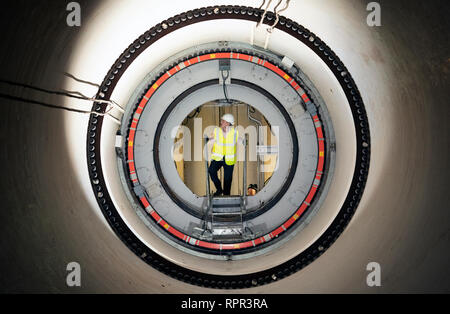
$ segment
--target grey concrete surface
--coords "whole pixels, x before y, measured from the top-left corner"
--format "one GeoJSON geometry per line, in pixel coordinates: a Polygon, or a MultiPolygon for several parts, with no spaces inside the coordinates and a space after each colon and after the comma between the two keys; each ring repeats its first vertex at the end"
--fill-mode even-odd
{"type": "MultiPolygon", "coordinates": [[[[341,46],[338,41],[329,44],[350,68],[366,104],[374,142],[372,155],[373,162],[366,192],[355,217],[336,243],[322,256],[303,270],[287,278],[269,285],[241,291],[247,293],[371,293],[450,292],[450,246],[449,165],[449,85],[450,64],[448,3],[444,1],[380,1],[382,9],[382,26],[368,30],[372,37],[355,37],[360,46],[341,46]],[[370,288],[366,284],[366,265],[370,262],[380,262],[382,271],[381,287],[370,288]],[[373,75],[380,68],[390,70],[373,75]],[[377,86],[383,86],[378,95],[377,86]],[[384,91],[389,90],[388,98],[384,91]]],[[[0,98],[0,162],[2,177],[0,181],[1,200],[0,213],[0,293],[216,293],[221,291],[200,288],[176,281],[151,268],[130,252],[95,213],[74,173],[84,170],[74,168],[65,142],[63,112],[0,98]],[[82,287],[69,289],[66,284],[66,264],[77,261],[82,267],[82,287]]],[[[0,58],[0,78],[7,79],[53,89],[63,89],[64,75],[80,34],[90,30],[66,27],[66,1],[18,1],[5,1],[0,12],[1,45],[0,58]]],[[[0,91],[51,103],[61,103],[61,98],[1,85],[0,91]]],[[[365,27],[366,1],[342,1],[355,9],[359,22],[338,25],[365,27]]],[[[96,18],[98,1],[79,1],[83,9],[83,23],[96,18]]],[[[342,28],[343,36],[364,34],[356,28],[342,28]]],[[[346,15],[344,9],[322,13],[346,15]]],[[[330,1],[329,7],[346,7],[335,1],[330,1]]],[[[157,8],[165,18],[164,5],[157,8]]],[[[295,16],[295,5],[288,14],[295,16]]]]}

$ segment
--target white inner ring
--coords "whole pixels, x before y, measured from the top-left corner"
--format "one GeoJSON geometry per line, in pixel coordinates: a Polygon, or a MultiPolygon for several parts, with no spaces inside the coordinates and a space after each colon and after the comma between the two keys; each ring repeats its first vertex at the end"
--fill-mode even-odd
{"type": "MultiPolygon", "coordinates": [[[[292,120],[300,147],[296,171],[292,179],[292,183],[284,195],[270,210],[255,218],[248,221],[249,227],[259,236],[267,234],[281,225],[293,215],[307,195],[315,176],[318,154],[318,145],[313,122],[309,113],[303,110],[300,97],[286,81],[265,68],[245,61],[235,60],[232,64],[232,78],[246,79],[260,85],[279,100],[292,120]],[[259,75],[268,75],[264,84],[258,81],[259,75]]],[[[152,206],[164,220],[177,229],[190,236],[194,223],[201,227],[201,222],[178,207],[162,189],[157,176],[152,153],[154,144],[153,140],[160,117],[169,104],[164,100],[172,93],[180,93],[187,87],[180,83],[195,74],[195,80],[190,82],[189,87],[198,82],[210,80],[217,76],[218,60],[213,60],[190,66],[191,72],[178,72],[159,88],[149,101],[141,115],[134,141],[135,149],[134,159],[140,184],[146,189],[152,206]]],[[[292,162],[292,137],[287,123],[281,113],[268,98],[251,88],[237,85],[228,86],[230,96],[250,104],[269,118],[270,125],[279,127],[280,153],[278,157],[280,165],[273,175],[268,185],[256,196],[248,198],[248,209],[257,208],[260,203],[266,203],[279,192],[289,173],[292,162]]],[[[198,104],[223,97],[222,86],[215,84],[191,93],[174,108],[162,127],[159,145],[159,161],[171,160],[171,149],[174,141],[170,135],[173,128],[178,126],[188,113],[195,109],[198,104]]],[[[171,190],[180,197],[183,203],[188,204],[202,212],[201,207],[205,198],[194,195],[181,180],[172,162],[160,162],[161,172],[171,190]]],[[[130,101],[130,106],[139,101],[140,96],[146,89],[135,92],[137,98],[130,101]]],[[[154,78],[150,75],[143,86],[148,86],[154,78]]],[[[128,115],[133,113],[127,113],[125,121],[129,121],[128,115]]],[[[127,129],[122,127],[124,133],[127,129]]]]}
{"type": "MultiPolygon", "coordinates": [[[[242,260],[230,261],[207,260],[186,253],[168,244],[151,231],[136,214],[123,189],[116,163],[115,140],[117,125],[107,120],[103,124],[101,150],[104,177],[112,199],[122,218],[139,239],[158,254],[178,265],[200,272],[224,275],[236,275],[256,272],[276,266],[296,256],[312,244],[329,226],[336,216],[345,200],[353,177],[356,157],[356,136],[349,104],[337,80],[326,64],[307,47],[295,38],[281,31],[274,30],[269,48],[273,51],[288,56],[309,76],[327,105],[332,120],[336,138],[336,168],[329,192],[320,210],[307,227],[275,252],[269,252],[263,256],[242,260]]],[[[193,34],[203,34],[195,37],[198,44],[222,40],[249,42],[250,29],[255,25],[251,21],[234,20],[215,20],[190,25],[169,34],[152,45],[134,61],[121,78],[113,92],[111,99],[123,104],[127,103],[134,89],[142,80],[151,68],[156,67],[160,60],[164,60],[176,53],[192,46],[193,34]]]]}

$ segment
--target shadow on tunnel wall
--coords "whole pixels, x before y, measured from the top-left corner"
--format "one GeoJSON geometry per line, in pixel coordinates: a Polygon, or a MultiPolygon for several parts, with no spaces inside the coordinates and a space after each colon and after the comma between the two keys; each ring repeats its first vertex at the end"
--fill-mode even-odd
{"type": "MultiPolygon", "coordinates": [[[[45,108],[29,102],[0,98],[0,130],[2,177],[0,181],[1,204],[0,219],[1,223],[0,232],[0,292],[61,292],[66,286],[64,279],[67,273],[65,267],[72,255],[70,247],[74,243],[68,234],[61,232],[67,222],[73,219],[73,223],[86,224],[81,218],[82,212],[90,218],[91,210],[84,195],[80,190],[78,181],[71,174],[78,170],[73,168],[66,149],[63,117],[65,112],[57,109],[45,108]]],[[[68,61],[81,30],[76,27],[68,27],[66,20],[67,14],[65,1],[32,1],[21,0],[4,2],[0,11],[1,44],[0,57],[0,79],[27,84],[51,90],[62,90],[68,61]]],[[[0,93],[48,104],[62,106],[63,96],[48,94],[16,86],[0,84],[0,93]]],[[[96,5],[95,1],[78,1],[83,9],[83,22],[89,20],[89,14],[96,5]]],[[[74,233],[80,232],[75,229],[70,230],[74,233]]],[[[84,104],[89,111],[91,106],[84,104]]]]}

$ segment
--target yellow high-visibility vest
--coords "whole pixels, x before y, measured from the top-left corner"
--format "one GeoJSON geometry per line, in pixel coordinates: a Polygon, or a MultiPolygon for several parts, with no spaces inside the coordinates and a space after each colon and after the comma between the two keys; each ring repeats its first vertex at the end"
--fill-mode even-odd
{"type": "Polygon", "coordinates": [[[238,131],[231,127],[226,136],[224,137],[222,129],[216,127],[214,130],[214,137],[215,141],[213,147],[212,154],[211,158],[214,160],[219,161],[225,157],[225,161],[227,165],[234,165],[236,162],[236,156],[238,135],[238,131]]]}

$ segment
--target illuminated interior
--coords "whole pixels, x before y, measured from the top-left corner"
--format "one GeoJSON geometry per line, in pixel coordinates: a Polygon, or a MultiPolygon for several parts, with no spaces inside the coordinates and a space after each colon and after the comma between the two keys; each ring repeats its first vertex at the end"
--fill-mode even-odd
{"type": "MultiPolygon", "coordinates": [[[[206,172],[204,158],[200,161],[195,161],[192,149],[194,146],[194,140],[193,136],[200,136],[195,133],[194,123],[201,123],[203,128],[202,134],[208,133],[210,138],[213,136],[211,132],[215,126],[219,125],[219,121],[220,117],[227,113],[233,114],[236,120],[236,125],[241,129],[247,130],[247,134],[252,138],[249,138],[247,169],[247,189],[251,184],[253,189],[257,192],[267,184],[271,177],[276,166],[277,153],[270,154],[257,154],[256,145],[267,146],[277,146],[276,137],[269,133],[271,131],[271,127],[267,120],[258,110],[244,103],[222,105],[217,101],[204,104],[189,114],[183,122],[174,140],[174,158],[176,167],[181,179],[194,194],[201,196],[206,196],[206,172]],[[184,144],[187,139],[183,139],[183,127],[185,127],[190,131],[189,154],[185,155],[184,144]],[[259,144],[257,131],[251,132],[255,130],[261,130],[259,144]],[[247,129],[250,125],[255,128],[247,129]]],[[[243,180],[243,146],[241,143],[238,147],[238,160],[234,172],[231,195],[241,195],[243,180]]],[[[219,172],[219,178],[223,183],[223,167],[219,172]]],[[[211,152],[211,144],[208,147],[209,161],[211,152]]],[[[210,187],[214,187],[213,182],[210,180],[210,187]]]]}

